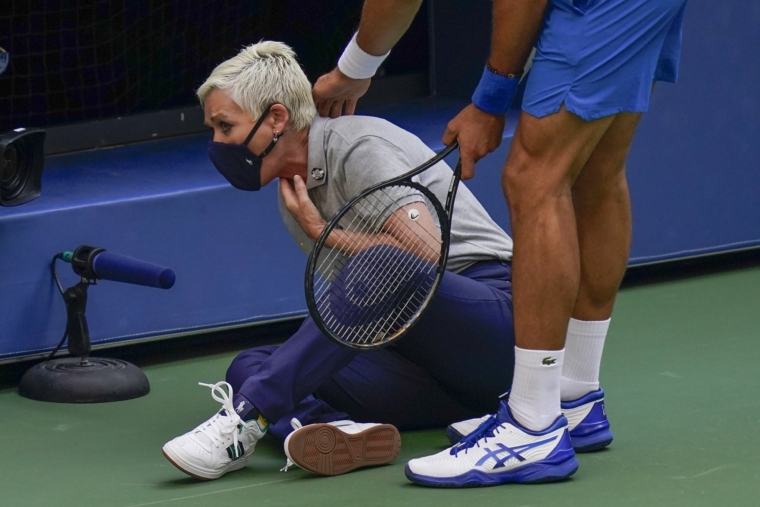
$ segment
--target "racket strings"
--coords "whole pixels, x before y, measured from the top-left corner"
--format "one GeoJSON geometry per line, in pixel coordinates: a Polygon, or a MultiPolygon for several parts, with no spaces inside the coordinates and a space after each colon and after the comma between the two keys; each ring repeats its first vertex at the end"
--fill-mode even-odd
{"type": "MultiPolygon", "coordinates": [[[[378,227],[374,226],[363,229],[356,226],[356,222],[360,218],[360,214],[355,214],[353,220],[346,224],[341,224],[343,230],[351,230],[364,235],[364,241],[350,243],[350,249],[344,244],[342,248],[332,250],[332,255],[325,255],[317,268],[319,273],[326,273],[338,271],[343,267],[347,259],[368,248],[372,243],[372,235],[378,233],[378,227]],[[328,269],[329,265],[340,264],[338,269],[328,269]]],[[[434,236],[428,233],[429,237],[436,241],[436,249],[432,248],[427,242],[423,245],[428,251],[422,251],[418,248],[412,249],[407,246],[406,250],[423,258],[428,257],[432,258],[440,256],[440,236],[434,236]]],[[[397,227],[384,231],[397,238],[401,238],[407,240],[413,236],[397,227]]],[[[366,202],[361,200],[358,204],[362,205],[366,212],[366,202]]],[[[407,230],[412,230],[407,226],[407,230]]],[[[328,280],[332,277],[327,276],[328,280]]]]}
{"type": "MultiPolygon", "coordinates": [[[[389,334],[396,328],[401,329],[404,323],[408,322],[414,315],[415,311],[424,300],[424,295],[432,289],[432,284],[428,284],[418,288],[412,297],[407,298],[403,305],[399,307],[395,302],[387,301],[377,304],[379,296],[375,296],[375,301],[369,301],[369,307],[375,302],[372,314],[367,314],[360,322],[354,322],[350,325],[340,324],[334,328],[338,334],[344,336],[347,340],[358,343],[372,342],[389,334]],[[386,315],[384,319],[379,320],[375,319],[375,315],[386,315]]],[[[336,319],[337,315],[332,315],[329,324],[333,323],[336,319]]],[[[349,316],[349,312],[341,312],[344,317],[349,316]]]]}
{"type": "MultiPolygon", "coordinates": [[[[349,230],[367,234],[364,241],[345,244],[341,244],[337,250],[350,257],[370,246],[373,236],[380,232],[384,223],[377,224],[377,219],[372,223],[367,223],[364,217],[370,217],[380,215],[387,217],[391,214],[386,211],[393,206],[387,203],[381,210],[372,201],[383,202],[373,193],[353,205],[352,209],[359,208],[361,210],[354,213],[351,221],[341,220],[339,224],[342,230],[349,230]],[[365,227],[362,229],[357,226],[357,221],[364,222],[365,227]]],[[[327,256],[317,269],[322,273],[334,258],[327,256]]],[[[436,241],[440,249],[441,238],[424,229],[423,229],[429,239],[436,241]]],[[[434,213],[434,208],[420,195],[429,211],[434,213]]],[[[437,256],[439,252],[430,247],[430,256],[437,256]]],[[[392,199],[385,189],[379,189],[388,199],[392,199]]],[[[401,232],[397,229],[388,232],[393,236],[393,232],[401,232]]],[[[401,207],[394,201],[396,208],[401,207]]],[[[438,229],[441,225],[435,224],[438,229]]],[[[405,235],[405,239],[411,236],[405,235]]]]}
{"type": "MultiPolygon", "coordinates": [[[[348,295],[347,299],[353,299],[351,296],[351,289],[355,287],[354,281],[366,277],[370,268],[370,262],[364,264],[362,273],[357,270],[353,271],[349,274],[349,278],[343,279],[339,273],[336,277],[339,281],[343,281],[350,289],[345,291],[348,295]]],[[[363,292],[370,293],[374,293],[374,300],[364,302],[364,306],[370,306],[376,303],[378,298],[382,297],[381,290],[383,284],[389,285],[386,280],[376,277],[371,277],[369,286],[365,286],[363,292]]],[[[413,272],[415,262],[413,258],[407,257],[407,261],[396,268],[399,278],[403,278],[413,272]]],[[[373,268],[382,271],[387,268],[392,260],[388,254],[383,257],[373,259],[373,268]]],[[[322,303],[319,308],[321,312],[326,310],[329,299],[325,297],[319,297],[322,303]]],[[[323,291],[321,296],[326,296],[327,292],[323,291]]],[[[395,279],[396,283],[402,283],[395,279]]],[[[384,306],[380,311],[385,310],[384,306]]],[[[326,290],[330,286],[325,286],[326,290]]],[[[389,289],[389,287],[384,288],[389,289]]]]}
{"type": "MultiPolygon", "coordinates": [[[[405,312],[410,305],[416,306],[423,301],[419,292],[427,293],[432,287],[432,283],[417,287],[414,293],[406,299],[405,303],[400,307],[392,301],[387,300],[383,303],[377,301],[381,296],[382,289],[392,292],[397,291],[396,287],[383,287],[375,276],[373,286],[368,287],[367,292],[375,294],[371,301],[365,302],[364,306],[374,307],[373,314],[386,315],[385,319],[373,321],[373,315],[366,315],[363,321],[354,326],[353,333],[363,342],[370,341],[375,337],[384,333],[386,329],[391,328],[398,319],[407,322],[413,317],[414,312],[405,312]],[[361,340],[361,333],[365,335],[361,340]]],[[[401,266],[399,278],[403,278],[414,271],[413,260],[401,266]]],[[[393,261],[389,257],[388,264],[393,261]]],[[[384,265],[380,265],[380,269],[384,268],[384,265]]]]}
{"type": "MultiPolygon", "coordinates": [[[[400,278],[407,278],[421,272],[425,266],[424,276],[421,281],[416,287],[413,293],[407,295],[402,305],[398,300],[395,308],[387,308],[392,305],[387,301],[385,307],[380,310],[380,314],[388,314],[385,319],[377,322],[369,331],[362,341],[366,343],[384,339],[384,335],[390,331],[396,332],[407,325],[420,310],[428,294],[432,291],[434,274],[437,269],[437,264],[427,263],[424,259],[439,258],[441,251],[441,241],[440,236],[434,236],[424,229],[422,231],[435,241],[436,248],[432,248],[428,241],[414,242],[419,246],[411,250],[408,246],[404,249],[415,254],[417,258],[409,256],[406,263],[402,264],[400,278]],[[394,325],[400,329],[393,330],[394,325]]],[[[418,237],[419,228],[414,231],[404,222],[399,222],[397,228],[391,229],[393,236],[405,238],[418,237]]],[[[395,290],[396,286],[389,289],[395,290]]]]}
{"type": "MultiPolygon", "coordinates": [[[[360,278],[366,275],[366,273],[358,270],[355,270],[350,273],[350,279],[345,280],[349,285],[356,280],[354,279],[360,278]]],[[[370,286],[370,290],[377,287],[383,281],[378,276],[373,281],[374,287],[370,286]]],[[[422,255],[418,248],[409,252],[416,255],[417,260],[422,260],[422,255]]],[[[405,263],[402,267],[407,267],[414,263],[415,259],[414,257],[408,257],[409,261],[405,263]]],[[[385,258],[372,259],[377,262],[385,260],[389,257],[390,253],[386,251],[385,258]]],[[[405,231],[395,230],[396,236],[400,233],[406,232],[405,231]]],[[[409,270],[401,273],[402,276],[408,274],[409,270]]],[[[369,262],[365,265],[369,268],[369,262]]],[[[407,238],[410,235],[404,234],[407,238]]]]}
{"type": "Polygon", "coordinates": [[[441,253],[440,220],[434,207],[415,189],[408,187],[382,189],[357,202],[339,223],[340,230],[348,233],[334,248],[321,255],[314,277],[315,282],[313,290],[318,314],[330,331],[345,341],[360,344],[371,344],[393,336],[406,327],[421,310],[433,288],[441,253]],[[395,220],[389,225],[391,215],[406,205],[419,203],[425,207],[432,218],[436,229],[431,231],[413,221],[395,220]]]}
{"type": "MultiPolygon", "coordinates": [[[[336,262],[340,262],[342,268],[346,261],[357,253],[366,250],[372,243],[372,235],[377,234],[380,227],[374,225],[362,228],[356,227],[356,221],[360,218],[360,214],[356,214],[351,222],[341,225],[343,230],[352,230],[358,233],[365,240],[358,242],[354,242],[351,247],[333,250],[334,255],[327,255],[317,269],[321,272],[325,272],[327,266],[336,262]]],[[[434,236],[424,229],[423,230],[431,239],[435,240],[437,248],[433,249],[427,242],[423,245],[429,252],[424,252],[417,248],[409,248],[410,241],[404,241],[405,250],[418,256],[424,258],[426,254],[432,257],[438,257],[440,254],[440,249],[441,241],[440,236],[434,236]]],[[[412,232],[410,227],[402,222],[397,222],[405,227],[406,231],[402,230],[397,226],[384,232],[398,239],[408,240],[419,235],[406,233],[407,231],[412,232]]],[[[366,214],[372,213],[367,210],[368,200],[358,201],[366,214]]],[[[367,198],[374,198],[372,194],[367,198]]],[[[425,203],[428,208],[430,204],[425,203]]]]}

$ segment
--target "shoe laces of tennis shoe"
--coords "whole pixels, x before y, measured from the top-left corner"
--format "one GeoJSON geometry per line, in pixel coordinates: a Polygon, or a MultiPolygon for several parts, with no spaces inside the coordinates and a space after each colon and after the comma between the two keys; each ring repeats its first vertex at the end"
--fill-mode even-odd
{"type": "Polygon", "coordinates": [[[480,447],[481,440],[485,443],[491,438],[498,434],[501,427],[495,416],[491,415],[471,433],[465,437],[456,445],[450,449],[450,454],[456,457],[461,450],[466,454],[471,447],[480,447]]]}
{"type": "MultiPolygon", "coordinates": [[[[303,427],[303,426],[299,419],[293,417],[290,422],[292,427],[294,431],[299,429],[303,427]]],[[[286,459],[286,464],[279,472],[287,472],[291,467],[297,465],[289,458],[286,459]]]]}
{"type": "Polygon", "coordinates": [[[207,438],[209,442],[217,447],[226,443],[231,435],[233,442],[233,453],[238,453],[238,429],[242,422],[233,405],[233,390],[230,384],[224,381],[213,384],[198,383],[199,385],[211,388],[212,398],[222,404],[222,409],[213,417],[197,428],[196,436],[202,436],[207,438]],[[226,391],[222,388],[226,387],[226,391]]]}

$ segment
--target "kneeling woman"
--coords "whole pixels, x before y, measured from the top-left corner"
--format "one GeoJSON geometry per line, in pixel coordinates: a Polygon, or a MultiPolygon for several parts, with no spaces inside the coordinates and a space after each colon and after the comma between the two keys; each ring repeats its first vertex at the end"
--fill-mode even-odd
{"type": "MultiPolygon", "coordinates": [[[[323,335],[310,317],[284,345],[258,347],[243,352],[231,363],[225,381],[212,386],[212,396],[223,404],[222,410],[200,426],[164,445],[164,456],[190,476],[212,480],[246,465],[258,440],[267,432],[284,441],[286,454],[300,467],[329,476],[367,465],[391,462],[401,448],[397,428],[406,429],[438,427],[495,411],[512,378],[514,346],[511,297],[511,238],[496,224],[466,186],[460,183],[453,219],[449,260],[441,287],[421,320],[394,346],[362,353],[338,345],[323,335]],[[386,424],[356,423],[352,421],[381,421],[386,424]]],[[[208,152],[215,166],[237,189],[253,191],[279,179],[280,209],[286,228],[307,253],[330,217],[350,198],[370,186],[407,172],[435,155],[418,137],[384,120],[371,117],[351,116],[329,119],[317,117],[309,83],[288,46],[275,42],[263,42],[245,48],[236,56],[218,66],[197,93],[205,112],[205,120],[215,133],[208,152]]],[[[453,173],[443,161],[418,177],[443,202],[453,173]]]]}

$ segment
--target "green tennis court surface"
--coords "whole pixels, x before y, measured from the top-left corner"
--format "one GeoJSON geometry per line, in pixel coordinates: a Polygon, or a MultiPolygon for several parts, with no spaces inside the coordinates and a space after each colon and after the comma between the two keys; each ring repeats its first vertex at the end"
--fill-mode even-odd
{"type": "Polygon", "coordinates": [[[467,505],[595,507],[624,506],[757,506],[760,489],[760,398],[757,394],[760,377],[760,267],[625,289],[619,297],[601,375],[616,439],[608,451],[579,456],[581,467],[573,479],[557,484],[525,486],[518,485],[462,490],[435,490],[414,486],[404,478],[403,467],[408,459],[438,451],[447,445],[443,429],[402,434],[403,450],[395,464],[332,478],[316,477],[297,469],[279,472],[286,459],[274,441],[262,442],[246,468],[213,482],[198,482],[183,475],[163,458],[160,447],[168,440],[209,418],[218,407],[200,382],[221,381],[235,351],[213,354],[213,345],[205,345],[210,355],[145,366],[153,390],[148,397],[121,403],[76,406],[35,402],[20,398],[14,389],[0,390],[0,505],[9,507],[42,506],[106,506],[110,507],[239,505],[256,506],[426,506],[467,505]]]}

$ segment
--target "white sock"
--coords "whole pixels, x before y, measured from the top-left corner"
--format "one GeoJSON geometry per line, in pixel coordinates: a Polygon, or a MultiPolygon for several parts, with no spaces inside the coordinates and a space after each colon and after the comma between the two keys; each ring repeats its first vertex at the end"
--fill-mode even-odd
{"type": "Polygon", "coordinates": [[[600,321],[582,321],[570,318],[565,346],[566,355],[562,371],[561,386],[561,401],[568,401],[575,400],[591,392],[599,389],[599,372],[605,340],[611,319],[600,321]]]}
{"type": "Polygon", "coordinates": [[[547,429],[560,415],[560,383],[564,353],[564,349],[556,351],[532,350],[515,347],[515,366],[512,386],[508,401],[509,407],[516,421],[526,428],[533,431],[541,431],[547,429]]]}

